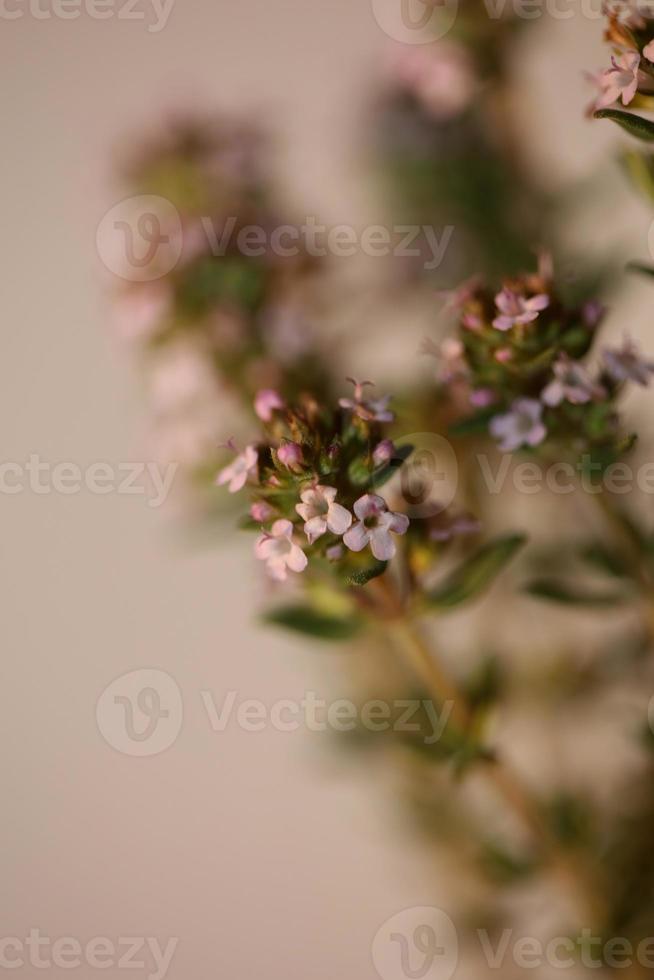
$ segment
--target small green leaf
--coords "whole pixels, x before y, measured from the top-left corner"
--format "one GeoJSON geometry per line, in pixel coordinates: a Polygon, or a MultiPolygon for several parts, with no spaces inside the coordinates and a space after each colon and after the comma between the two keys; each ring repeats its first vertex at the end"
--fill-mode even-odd
{"type": "Polygon", "coordinates": [[[594,113],[594,118],[601,119],[607,118],[613,121],[621,127],[631,135],[643,141],[654,142],[654,122],[624,111],[616,109],[605,108],[598,110],[594,113]]]}
{"type": "Polygon", "coordinates": [[[383,574],[387,570],[388,563],[379,561],[365,568],[356,571],[349,575],[346,580],[346,584],[356,586],[362,586],[383,574]]]}
{"type": "Polygon", "coordinates": [[[282,627],[301,634],[326,640],[346,640],[356,635],[362,627],[362,621],[355,616],[341,617],[330,615],[316,610],[310,606],[299,604],[280,607],[269,611],[263,614],[262,620],[266,623],[282,627]]]}
{"type": "Polygon", "coordinates": [[[629,597],[623,593],[591,592],[569,584],[549,579],[537,579],[528,584],[524,591],[533,597],[565,605],[590,607],[615,606],[627,601],[629,597]]]}
{"type": "Polygon", "coordinates": [[[488,587],[526,541],[526,536],[518,534],[501,537],[491,541],[468,558],[446,578],[444,582],[428,595],[429,605],[443,609],[450,608],[477,597],[488,587]]]}
{"type": "Polygon", "coordinates": [[[626,266],[627,271],[636,273],[650,277],[654,277],[654,267],[647,265],[647,264],[635,261],[630,261],[626,266]]]}

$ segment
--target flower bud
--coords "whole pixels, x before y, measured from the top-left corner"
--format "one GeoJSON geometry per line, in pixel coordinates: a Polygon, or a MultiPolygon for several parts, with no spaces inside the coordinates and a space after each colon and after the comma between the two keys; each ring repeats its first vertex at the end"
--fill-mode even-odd
{"type": "Polygon", "coordinates": [[[280,463],[292,470],[298,469],[303,464],[303,456],[302,449],[298,444],[291,442],[286,442],[281,445],[277,451],[277,456],[280,463]]]}
{"type": "Polygon", "coordinates": [[[390,461],[395,456],[395,447],[393,442],[389,439],[384,439],[375,448],[373,452],[373,461],[376,466],[382,465],[390,461]]]}
{"type": "Polygon", "coordinates": [[[279,393],[272,389],[262,389],[256,395],[254,404],[255,412],[260,419],[265,422],[270,422],[274,411],[284,408],[284,403],[279,393]]]}

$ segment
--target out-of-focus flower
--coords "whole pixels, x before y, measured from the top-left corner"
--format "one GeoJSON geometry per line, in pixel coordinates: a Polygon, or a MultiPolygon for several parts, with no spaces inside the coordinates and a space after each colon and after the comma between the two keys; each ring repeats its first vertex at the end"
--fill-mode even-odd
{"type": "Polygon", "coordinates": [[[373,452],[373,463],[377,466],[383,465],[393,459],[396,450],[393,442],[389,439],[385,439],[378,443],[373,452]]]}
{"type": "Polygon", "coordinates": [[[429,534],[430,539],[439,543],[449,542],[457,537],[471,535],[479,533],[481,529],[481,522],[469,514],[450,515],[444,510],[430,521],[429,534]]]}
{"type": "Polygon", "coordinates": [[[495,298],[495,302],[500,315],[493,320],[493,325],[497,330],[508,331],[516,325],[523,325],[535,321],[540,312],[549,306],[550,298],[545,294],[540,294],[527,298],[505,286],[495,298]]]}
{"type": "Polygon", "coordinates": [[[617,382],[632,381],[642,386],[647,386],[654,371],[654,363],[644,359],[638,347],[630,337],[626,336],[621,348],[606,348],[602,353],[604,364],[607,372],[612,379],[617,382]]]}
{"type": "Polygon", "coordinates": [[[228,488],[230,493],[235,493],[243,488],[250,477],[256,476],[258,461],[258,454],[255,446],[249,444],[243,452],[236,457],[232,463],[220,471],[216,479],[216,485],[221,486],[225,484],[229,484],[228,488]]]}
{"type": "Polygon", "coordinates": [[[384,396],[378,399],[364,399],[365,387],[374,385],[369,381],[360,382],[352,378],[346,378],[354,387],[353,398],[342,398],[338,400],[340,406],[351,411],[358,417],[364,421],[390,422],[394,421],[394,413],[388,409],[391,396],[384,396]]]}
{"type": "Polygon", "coordinates": [[[540,401],[528,398],[514,400],[509,412],[495,417],[491,420],[490,431],[494,438],[498,440],[502,451],[511,452],[523,446],[535,446],[541,443],[546,438],[547,432],[546,428],[542,421],[542,415],[543,407],[540,401]]]}
{"type": "Polygon", "coordinates": [[[654,63],[654,40],[651,40],[643,49],[643,54],[646,59],[654,63]]]}
{"type": "Polygon", "coordinates": [[[553,367],[554,378],[546,387],[541,394],[541,398],[544,403],[552,407],[559,405],[564,400],[574,404],[585,404],[605,394],[604,389],[593,380],[588,371],[581,363],[573,361],[565,355],[561,355],[553,367]]]}
{"type": "Polygon", "coordinates": [[[352,551],[359,552],[369,544],[373,555],[378,561],[388,561],[396,554],[396,547],[392,534],[404,535],[409,527],[409,518],[405,515],[389,511],[385,500],[376,494],[365,494],[354,503],[354,511],[358,520],[343,537],[344,544],[352,551]]]}
{"type": "Polygon", "coordinates": [[[403,46],[399,56],[394,59],[393,75],[401,86],[414,94],[430,114],[438,118],[448,118],[458,115],[466,109],[473,99],[477,86],[477,82],[470,57],[465,47],[459,44],[442,41],[436,44],[415,46],[403,46]]]}
{"type": "Polygon", "coordinates": [[[488,388],[479,388],[472,391],[469,397],[470,403],[477,408],[483,408],[488,407],[496,401],[496,396],[492,389],[488,388]]]}
{"type": "Polygon", "coordinates": [[[466,377],[468,373],[465,357],[465,349],[462,341],[457,338],[446,338],[439,347],[439,354],[441,362],[440,366],[439,375],[440,380],[446,383],[466,377]]]}
{"type": "Polygon", "coordinates": [[[164,283],[156,282],[133,287],[119,296],[115,305],[113,317],[117,332],[121,339],[131,342],[141,342],[149,340],[161,327],[172,305],[172,295],[170,289],[164,283]]]}
{"type": "Polygon", "coordinates": [[[337,491],[334,487],[317,485],[302,492],[300,496],[303,503],[296,505],[295,509],[305,522],[304,531],[311,545],[328,530],[337,535],[343,535],[350,527],[352,523],[352,516],[346,508],[335,502],[337,491]]]}
{"type": "Polygon", "coordinates": [[[327,548],[326,553],[326,557],[330,562],[334,562],[339,561],[343,557],[345,552],[342,544],[338,543],[327,548]]]}
{"type": "Polygon", "coordinates": [[[606,308],[604,304],[596,300],[589,300],[582,306],[582,318],[585,326],[590,329],[594,329],[599,325],[606,313],[606,308]]]}
{"type": "Polygon", "coordinates": [[[260,419],[265,422],[271,421],[274,412],[284,408],[284,402],[280,394],[273,389],[262,389],[256,395],[254,404],[255,412],[260,419]]]}
{"type": "Polygon", "coordinates": [[[265,501],[255,501],[250,508],[250,514],[253,520],[261,524],[266,523],[274,516],[276,512],[272,506],[265,501]]]}
{"type": "Polygon", "coordinates": [[[599,93],[593,104],[594,109],[606,108],[621,98],[623,105],[629,105],[635,96],[639,81],[639,75],[640,55],[634,51],[628,51],[617,57],[613,56],[611,60],[612,67],[589,77],[598,87],[599,93]]]}
{"type": "Polygon", "coordinates": [[[278,581],[285,581],[289,570],[300,574],[307,566],[309,560],[302,550],[293,540],[293,525],[290,520],[280,519],[273,524],[270,532],[264,532],[258,539],[255,545],[255,554],[257,558],[265,562],[268,573],[274,579],[278,581]]]}
{"type": "Polygon", "coordinates": [[[282,464],[290,469],[295,471],[299,469],[303,462],[303,454],[301,446],[293,442],[289,441],[284,443],[277,449],[277,457],[282,464]]]}

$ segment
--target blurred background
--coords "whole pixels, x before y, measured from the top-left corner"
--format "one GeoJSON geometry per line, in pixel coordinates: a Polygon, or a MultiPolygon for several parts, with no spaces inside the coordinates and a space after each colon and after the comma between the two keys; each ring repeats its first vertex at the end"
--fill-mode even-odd
{"type": "MultiPolygon", "coordinates": [[[[260,589],[247,542],[223,530],[189,542],[166,509],[151,508],[143,495],[40,492],[2,493],[2,585],[5,645],[1,718],[4,782],[1,935],[24,939],[33,928],[52,938],[145,937],[180,940],[167,976],[173,980],[197,977],[374,978],[371,944],[380,925],[403,908],[447,902],[448,881],[404,824],[389,772],[348,762],[323,734],[243,731],[234,721],[214,732],[206,707],[209,694],[219,707],[229,692],[270,705],[281,698],[348,696],[346,653],[310,647],[255,625],[260,589]],[[151,757],[135,757],[109,744],[95,721],[97,700],[114,679],[143,668],[167,671],[180,693],[184,719],[171,747],[151,757]]],[[[4,328],[0,426],[3,460],[113,464],[145,459],[140,388],[112,327],[110,297],[115,284],[96,251],[96,231],[103,216],[123,195],[115,180],[116,156],[171,111],[252,110],[275,133],[274,176],[294,208],[333,224],[383,221],[384,199],[367,174],[367,136],[391,43],[367,0],[249,0],[174,0],[165,26],[152,32],[152,11],[144,4],[145,19],[47,17],[36,7],[2,24],[4,328]]],[[[522,144],[545,186],[585,178],[616,134],[581,121],[587,95],[581,70],[604,60],[600,23],[574,16],[571,20],[544,19],[517,50],[522,144]]],[[[577,246],[629,239],[636,252],[647,252],[648,214],[613,176],[610,193],[575,231],[577,246]]],[[[400,325],[386,304],[375,325],[386,343],[370,343],[370,324],[354,340],[352,372],[368,376],[414,354],[428,320],[412,311],[400,325]]],[[[354,261],[345,273],[367,290],[386,273],[354,261]]],[[[638,283],[629,295],[635,309],[648,287],[638,283]]],[[[124,975],[115,964],[102,971],[107,979],[124,975]]],[[[28,964],[16,976],[43,974],[28,964]]]]}

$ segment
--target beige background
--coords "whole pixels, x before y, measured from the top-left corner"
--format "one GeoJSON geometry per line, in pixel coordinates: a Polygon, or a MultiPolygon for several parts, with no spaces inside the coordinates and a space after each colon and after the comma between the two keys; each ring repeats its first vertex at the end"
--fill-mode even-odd
{"type": "MultiPolygon", "coordinates": [[[[199,692],[209,689],[218,701],[232,688],[243,698],[301,697],[306,688],[346,695],[341,655],[305,647],[253,626],[258,590],[246,540],[233,536],[191,550],[177,540],[166,518],[137,496],[2,495],[3,681],[0,689],[3,769],[1,934],[22,938],[33,927],[52,937],[135,936],[180,937],[171,979],[277,977],[288,980],[372,979],[371,939],[383,921],[397,910],[442,899],[418,844],[403,838],[392,795],[380,774],[350,765],[321,739],[304,734],[212,732],[199,692]],[[95,704],[104,687],[121,674],[148,665],[173,674],[184,694],[185,724],[174,747],[154,758],[134,759],[109,748],[95,725],[95,704]]],[[[282,131],[282,159],[289,197],[332,222],[376,218],[352,148],[363,107],[388,43],[365,0],[177,0],[166,29],[151,35],[142,21],[23,19],[2,22],[3,218],[3,383],[0,389],[2,458],[22,462],[33,452],[53,462],[138,459],[140,396],[108,328],[108,278],[93,248],[97,223],[117,196],[110,183],[113,151],[126,134],[150,127],[163,106],[256,106],[282,131]]],[[[539,125],[530,129],[530,150],[572,177],[581,175],[612,137],[579,121],[586,94],[580,71],[600,58],[599,25],[576,18],[544,27],[547,46],[525,59],[525,78],[539,94],[539,125]]],[[[44,975],[27,967],[14,976],[44,975]]]]}

